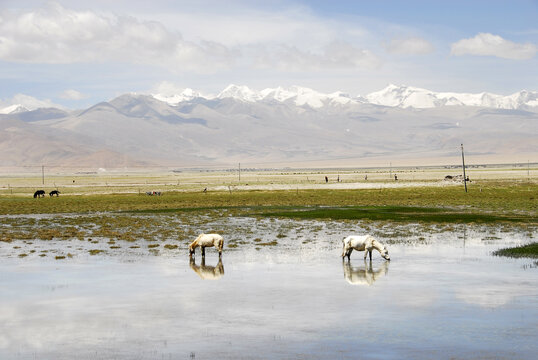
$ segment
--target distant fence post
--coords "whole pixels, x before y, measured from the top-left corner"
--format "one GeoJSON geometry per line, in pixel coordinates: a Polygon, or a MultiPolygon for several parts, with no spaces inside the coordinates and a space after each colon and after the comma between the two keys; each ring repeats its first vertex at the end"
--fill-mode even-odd
{"type": "Polygon", "coordinates": [[[465,189],[465,192],[467,192],[466,177],[465,168],[464,155],[464,151],[463,144],[461,144],[462,158],[463,176],[464,185],[465,189]]]}

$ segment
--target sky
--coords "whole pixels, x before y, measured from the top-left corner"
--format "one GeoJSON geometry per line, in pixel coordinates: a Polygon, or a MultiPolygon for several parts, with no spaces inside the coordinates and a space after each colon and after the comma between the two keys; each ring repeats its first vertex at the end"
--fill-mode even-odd
{"type": "Polygon", "coordinates": [[[174,94],[190,87],[204,94],[217,94],[230,84],[245,85],[256,90],[297,85],[307,87],[326,93],[341,91],[357,96],[380,90],[389,84],[406,85],[441,91],[478,93],[485,92],[508,95],[521,90],[538,91],[538,0],[484,1],[389,1],[272,1],[212,0],[184,1],[162,0],[146,1],[120,0],[64,1],[0,0],[0,107],[22,102],[28,107],[59,106],[75,109],[83,108],[128,92],[174,94]]]}

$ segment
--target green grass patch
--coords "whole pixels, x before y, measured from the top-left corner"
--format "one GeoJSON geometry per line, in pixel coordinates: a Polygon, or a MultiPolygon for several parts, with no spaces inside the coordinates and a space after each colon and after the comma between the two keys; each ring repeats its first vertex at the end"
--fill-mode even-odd
{"type": "Polygon", "coordinates": [[[500,256],[504,256],[516,258],[538,258],[538,241],[527,245],[501,249],[494,252],[493,251],[493,255],[500,256]]]}
{"type": "Polygon", "coordinates": [[[518,215],[486,214],[469,211],[465,211],[454,209],[422,207],[390,206],[367,206],[365,207],[322,207],[297,209],[263,212],[258,215],[265,217],[278,217],[298,219],[320,219],[343,220],[360,220],[412,222],[466,223],[520,222],[527,222],[536,221],[536,218],[523,215],[518,215]]]}
{"type": "Polygon", "coordinates": [[[260,242],[255,245],[262,246],[274,246],[278,245],[278,244],[277,240],[272,240],[274,241],[266,242],[260,242]]]}

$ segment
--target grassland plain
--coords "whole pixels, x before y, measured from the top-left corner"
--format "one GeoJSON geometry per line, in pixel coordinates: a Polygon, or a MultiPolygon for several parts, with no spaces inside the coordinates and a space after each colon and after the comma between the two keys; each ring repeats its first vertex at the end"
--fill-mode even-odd
{"type": "MultiPolygon", "coordinates": [[[[531,182],[495,181],[483,180],[480,185],[470,186],[469,192],[465,193],[461,187],[449,186],[443,187],[433,186],[368,189],[314,189],[267,191],[229,191],[189,192],[168,192],[161,196],[150,196],[135,194],[102,194],[74,195],[37,199],[26,197],[4,195],[0,197],[0,215],[71,213],[85,213],[109,211],[146,211],[150,212],[171,211],[183,209],[260,207],[264,208],[277,207],[319,207],[323,206],[338,207],[346,206],[379,207],[383,215],[389,213],[385,206],[393,207],[401,213],[403,207],[448,208],[453,212],[484,214],[525,219],[535,223],[538,206],[538,183],[531,182]]],[[[367,210],[373,215],[373,207],[367,210]]],[[[423,211],[432,214],[431,210],[423,211]]]]}

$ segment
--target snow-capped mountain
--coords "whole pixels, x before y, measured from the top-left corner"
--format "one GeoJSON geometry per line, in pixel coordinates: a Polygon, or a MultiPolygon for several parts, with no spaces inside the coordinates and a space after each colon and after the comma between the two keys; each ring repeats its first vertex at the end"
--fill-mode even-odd
{"type": "Polygon", "coordinates": [[[272,102],[291,103],[301,107],[306,106],[315,109],[321,108],[328,105],[332,106],[354,104],[371,104],[391,107],[425,109],[446,106],[471,106],[504,109],[530,109],[538,107],[538,92],[525,90],[506,96],[493,94],[484,92],[476,94],[447,92],[437,92],[415,87],[391,84],[379,91],[370,93],[366,97],[358,96],[354,97],[344,92],[339,91],[328,94],[300,86],[269,88],[259,91],[254,90],[244,85],[240,86],[232,84],[227,87],[216,96],[205,96],[191,89],[185,89],[182,93],[175,95],[153,94],[155,98],[173,105],[199,98],[208,100],[213,99],[225,99],[229,98],[244,102],[272,102]]]}
{"type": "Polygon", "coordinates": [[[152,94],[152,96],[158,100],[174,105],[182,102],[191,101],[197,98],[210,99],[215,98],[210,95],[202,95],[201,93],[194,90],[190,88],[186,88],[179,94],[152,94]]]}
{"type": "Polygon", "coordinates": [[[382,90],[368,94],[366,97],[368,101],[373,104],[387,106],[405,108],[416,108],[420,109],[444,106],[473,106],[503,109],[519,109],[530,108],[538,106],[538,92],[521,91],[507,96],[498,95],[484,92],[476,94],[464,93],[442,92],[435,92],[425,89],[408,86],[399,86],[391,84],[382,90]]]}
{"type": "Polygon", "coordinates": [[[242,101],[249,102],[254,102],[259,101],[268,102],[275,101],[285,103],[292,103],[297,106],[302,106],[306,105],[312,108],[320,108],[329,104],[347,104],[351,102],[363,102],[362,98],[352,98],[350,95],[340,91],[329,94],[322,93],[306,87],[294,86],[287,88],[280,87],[274,88],[267,88],[258,92],[245,86],[230,85],[216,97],[221,99],[226,98],[231,98],[242,101]]]}
{"type": "Polygon", "coordinates": [[[14,114],[28,111],[30,110],[20,104],[14,104],[0,109],[0,114],[14,114]]]}
{"type": "Polygon", "coordinates": [[[177,105],[183,102],[191,101],[197,98],[208,100],[217,99],[232,99],[244,102],[269,102],[273,101],[285,103],[292,103],[298,106],[302,106],[306,105],[312,108],[319,108],[329,104],[347,104],[351,102],[365,102],[366,100],[360,97],[352,98],[349,94],[339,91],[329,94],[325,94],[306,87],[294,86],[287,88],[280,87],[274,88],[269,88],[259,91],[254,90],[244,85],[236,85],[232,84],[228,86],[216,96],[202,94],[189,88],[178,94],[167,95],[163,94],[151,94],[154,98],[172,105],[177,105]]]}
{"type": "Polygon", "coordinates": [[[468,154],[474,158],[481,156],[495,162],[534,158],[538,155],[536,124],[538,120],[538,108],[529,105],[536,101],[536,93],[523,92],[507,97],[506,103],[495,97],[463,97],[459,94],[442,95],[413,88],[391,87],[385,92],[376,94],[373,99],[388,105],[375,105],[360,97],[353,97],[341,92],[326,94],[300,87],[266,89],[258,92],[243,86],[231,86],[215,97],[206,97],[192,90],[180,92],[179,97],[136,94],[125,94],[82,110],[66,111],[54,108],[43,108],[25,112],[0,115],[0,158],[4,161],[3,166],[24,166],[44,163],[49,164],[105,167],[150,164],[191,167],[238,163],[263,164],[300,164],[332,166],[336,164],[359,166],[372,158],[380,165],[399,159],[433,157],[442,162],[458,159],[460,143],[465,143],[468,154]],[[523,103],[528,109],[499,109],[477,105],[488,101],[512,106],[523,103]],[[422,105],[420,111],[409,105],[413,99],[415,105],[422,105]],[[464,102],[476,105],[466,107],[464,102]]]}
{"type": "Polygon", "coordinates": [[[261,99],[265,101],[272,100],[280,102],[286,102],[290,101],[297,106],[302,106],[307,105],[312,108],[320,108],[328,104],[346,104],[357,101],[357,99],[352,99],[350,95],[339,91],[329,94],[325,94],[306,87],[293,86],[286,89],[281,87],[264,89],[259,93],[261,99]]]}
{"type": "MultiPolygon", "coordinates": [[[[185,89],[179,93],[155,94],[140,96],[148,96],[172,106],[178,106],[184,103],[192,102],[198,99],[204,101],[230,99],[246,103],[262,102],[267,104],[276,103],[292,104],[298,107],[308,107],[312,109],[320,109],[327,106],[332,107],[351,106],[359,104],[368,104],[389,107],[423,109],[450,106],[466,106],[502,109],[514,109],[538,111],[538,91],[528,91],[524,90],[505,96],[485,92],[476,94],[448,92],[435,92],[430,90],[409,86],[391,84],[379,91],[373,92],[365,96],[353,96],[341,91],[326,94],[306,87],[299,86],[268,88],[258,91],[252,89],[247,86],[230,84],[216,96],[201,93],[190,88],[185,89]]],[[[14,104],[0,109],[0,114],[11,114],[34,110],[37,107],[29,108],[20,104],[14,104]]]]}
{"type": "Polygon", "coordinates": [[[218,99],[231,98],[242,101],[253,102],[257,101],[261,99],[260,93],[251,89],[248,87],[243,85],[241,86],[231,84],[218,94],[217,97],[218,99]]]}

